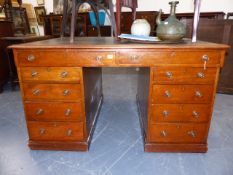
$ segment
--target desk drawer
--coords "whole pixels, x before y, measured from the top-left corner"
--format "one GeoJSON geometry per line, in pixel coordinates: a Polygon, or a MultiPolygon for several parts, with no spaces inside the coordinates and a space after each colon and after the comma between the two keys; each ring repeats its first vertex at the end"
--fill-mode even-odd
{"type": "Polygon", "coordinates": [[[152,103],[156,103],[156,104],[160,103],[164,104],[173,103],[181,103],[179,104],[186,103],[209,103],[211,102],[213,97],[214,87],[213,85],[153,85],[152,99],[152,103]]]}
{"type": "Polygon", "coordinates": [[[28,83],[23,83],[23,87],[24,99],[27,100],[51,100],[73,100],[75,101],[80,100],[81,96],[82,98],[81,91],[81,85],[79,84],[46,84],[28,83]]]}
{"type": "Polygon", "coordinates": [[[72,63],[73,60],[67,59],[66,55],[66,51],[62,50],[46,49],[41,50],[41,49],[38,50],[36,49],[32,50],[17,50],[16,57],[17,55],[17,62],[19,66],[60,66],[71,66],[75,63],[72,63]]]}
{"type": "Polygon", "coordinates": [[[115,64],[115,52],[99,51],[89,51],[75,50],[71,49],[60,51],[62,50],[54,50],[46,49],[42,51],[35,50],[30,51],[28,50],[20,51],[20,49],[17,53],[17,58],[19,66],[30,66],[32,67],[40,65],[41,66],[94,66],[99,66],[110,65],[115,64]]]}
{"type": "Polygon", "coordinates": [[[206,124],[178,124],[180,123],[174,124],[162,124],[158,123],[160,124],[154,124],[150,126],[150,141],[154,142],[181,143],[192,143],[196,142],[201,143],[206,142],[206,140],[208,132],[208,125],[206,124]]]}
{"type": "Polygon", "coordinates": [[[69,59],[74,60],[75,60],[76,64],[83,66],[110,66],[115,65],[115,52],[96,51],[79,51],[69,50],[69,59]]]}
{"type": "Polygon", "coordinates": [[[84,138],[83,129],[83,123],[81,122],[71,122],[73,123],[65,122],[33,122],[31,121],[27,123],[28,127],[29,135],[30,140],[38,140],[57,141],[79,141],[83,139],[84,138]]]}
{"type": "Polygon", "coordinates": [[[205,60],[207,60],[206,62],[206,66],[213,64],[216,66],[215,64],[220,64],[220,59],[221,57],[219,52],[213,51],[194,51],[190,52],[186,51],[170,51],[152,52],[154,51],[148,52],[139,52],[135,50],[126,50],[125,52],[121,51],[118,56],[117,63],[120,64],[126,65],[128,64],[132,64],[144,66],[160,65],[169,64],[193,64],[204,65],[205,60]]]}
{"type": "Polygon", "coordinates": [[[163,83],[170,84],[179,83],[198,84],[214,84],[216,76],[217,70],[216,68],[207,68],[205,71],[202,66],[201,68],[185,67],[163,66],[159,66],[161,67],[154,67],[153,70],[153,81],[156,83],[162,84],[163,83]]]}
{"type": "Polygon", "coordinates": [[[27,119],[27,120],[32,121],[77,121],[83,121],[83,112],[81,102],[74,103],[70,103],[54,102],[53,103],[49,102],[42,102],[44,103],[36,102],[25,102],[24,104],[25,112],[27,119]]]}
{"type": "Polygon", "coordinates": [[[160,122],[208,122],[211,114],[211,105],[203,104],[152,104],[152,109],[151,120],[153,123],[160,122]]]}
{"type": "Polygon", "coordinates": [[[56,81],[80,83],[81,75],[81,68],[69,67],[23,67],[19,69],[22,81],[56,81]]]}

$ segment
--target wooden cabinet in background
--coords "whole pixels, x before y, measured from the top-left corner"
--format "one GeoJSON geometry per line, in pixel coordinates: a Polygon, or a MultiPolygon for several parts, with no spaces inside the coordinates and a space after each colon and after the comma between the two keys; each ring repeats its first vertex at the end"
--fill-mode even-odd
{"type": "MultiPolygon", "coordinates": [[[[100,26],[100,30],[101,36],[111,36],[111,26],[100,26]]],[[[89,25],[87,28],[87,36],[98,36],[98,32],[97,28],[89,25]]]]}
{"type": "MultiPolygon", "coordinates": [[[[225,15],[225,13],[223,12],[201,12],[200,14],[200,18],[203,19],[224,19],[225,15]]],[[[185,19],[193,19],[194,17],[194,13],[176,13],[177,20],[178,19],[180,20],[185,19]]],[[[163,19],[163,20],[167,18],[170,14],[162,14],[161,18],[163,19]]]]}
{"type": "MultiPolygon", "coordinates": [[[[0,88],[0,92],[4,91],[3,90],[3,86],[6,81],[7,83],[7,81],[9,77],[9,69],[7,56],[6,51],[6,47],[7,47],[6,43],[2,40],[0,38],[0,88]]],[[[2,37],[13,36],[14,32],[13,31],[13,23],[8,21],[0,21],[0,37],[1,38],[2,37]]]]}
{"type": "MultiPolygon", "coordinates": [[[[233,20],[213,19],[200,19],[199,25],[198,28],[197,39],[199,40],[217,43],[221,43],[230,45],[232,47],[227,50],[226,57],[223,69],[221,70],[218,87],[218,92],[221,93],[233,94],[233,20]]],[[[187,27],[187,33],[186,37],[191,38],[192,34],[192,26],[193,20],[191,19],[182,19],[182,21],[187,27]]]]}
{"type": "MultiPolygon", "coordinates": [[[[155,30],[155,21],[156,17],[158,14],[158,12],[156,11],[137,11],[136,14],[136,19],[145,19],[150,23],[151,27],[151,35],[153,35],[153,31],[155,30]]],[[[127,34],[131,33],[131,26],[133,22],[132,12],[122,12],[121,15],[121,33],[125,33],[127,34]]]]}
{"type": "MultiPolygon", "coordinates": [[[[62,15],[61,15],[49,14],[51,15],[47,15],[43,16],[44,24],[44,31],[46,35],[50,35],[59,36],[60,34],[61,29],[62,15]]],[[[78,20],[77,25],[78,23],[78,28],[75,35],[78,36],[97,36],[97,29],[91,25],[88,13],[79,13],[78,16],[78,20]]],[[[133,21],[132,14],[131,12],[122,12],[121,15],[121,33],[130,33],[131,27],[133,21]]],[[[147,21],[151,24],[152,33],[152,35],[154,30],[155,24],[155,18],[158,13],[159,12],[153,11],[140,11],[136,13],[136,18],[139,19],[143,18],[148,20],[147,21]]],[[[111,36],[111,27],[109,26],[102,26],[101,29],[101,36],[111,36]]],[[[70,25],[67,25],[67,34],[69,33],[69,29],[70,25]]]]}
{"type": "MultiPolygon", "coordinates": [[[[49,14],[51,15],[46,15],[42,16],[43,21],[44,25],[44,31],[45,35],[47,35],[60,36],[62,20],[62,15],[60,14],[49,14]]],[[[87,34],[87,22],[88,14],[86,13],[79,13],[77,17],[77,30],[75,31],[75,35],[78,36],[86,36],[87,34]]],[[[66,35],[69,35],[70,31],[70,24],[68,25],[66,25],[65,32],[66,35]]]]}

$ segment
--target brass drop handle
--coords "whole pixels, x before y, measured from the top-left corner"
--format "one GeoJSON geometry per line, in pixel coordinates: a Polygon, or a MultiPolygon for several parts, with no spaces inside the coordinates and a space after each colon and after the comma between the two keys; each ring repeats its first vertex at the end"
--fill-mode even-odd
{"type": "Polygon", "coordinates": [[[72,112],[72,110],[70,109],[66,109],[65,112],[65,116],[69,116],[72,112]]]}
{"type": "Polygon", "coordinates": [[[40,94],[40,90],[38,89],[32,91],[33,95],[39,95],[40,94]]]}
{"type": "Polygon", "coordinates": [[[39,108],[36,112],[36,115],[42,115],[44,112],[44,110],[40,108],[40,110],[39,108]]]}
{"type": "Polygon", "coordinates": [[[204,61],[208,61],[209,60],[209,56],[205,54],[205,55],[202,56],[202,60],[204,61]]]}
{"type": "Polygon", "coordinates": [[[194,138],[196,137],[196,132],[194,131],[189,131],[188,134],[189,135],[194,138]]]}
{"type": "Polygon", "coordinates": [[[199,113],[197,111],[193,111],[192,114],[195,118],[198,118],[199,117],[199,113]]]}
{"type": "Polygon", "coordinates": [[[103,56],[96,56],[96,61],[100,63],[102,62],[103,56]]]}
{"type": "Polygon", "coordinates": [[[169,113],[169,111],[165,110],[162,112],[164,117],[168,117],[169,113]]]}
{"type": "Polygon", "coordinates": [[[68,76],[68,72],[67,71],[63,71],[62,73],[61,71],[61,77],[64,78],[68,76]]]}
{"type": "Polygon", "coordinates": [[[208,55],[204,55],[203,54],[202,59],[204,62],[203,66],[204,70],[206,70],[206,66],[207,62],[209,59],[208,55]]]}
{"type": "Polygon", "coordinates": [[[31,54],[32,55],[28,55],[27,59],[30,63],[31,62],[35,60],[35,56],[31,54]]]}
{"type": "Polygon", "coordinates": [[[163,130],[163,131],[160,132],[160,134],[162,137],[166,137],[167,136],[167,132],[163,130]]]}
{"type": "Polygon", "coordinates": [[[68,96],[70,92],[69,90],[65,89],[63,92],[64,97],[65,96],[68,96]]]}
{"type": "Polygon", "coordinates": [[[171,93],[167,90],[165,91],[165,95],[168,99],[169,98],[171,97],[171,93]]]}
{"type": "Polygon", "coordinates": [[[137,62],[139,60],[139,56],[137,55],[132,55],[131,58],[132,63],[133,62],[137,62]]]}
{"type": "Polygon", "coordinates": [[[202,93],[200,91],[196,91],[195,94],[195,96],[200,98],[201,96],[202,98],[202,93]]]}
{"type": "Polygon", "coordinates": [[[39,131],[40,136],[41,135],[45,134],[45,129],[44,128],[40,128],[39,131]]]}
{"type": "Polygon", "coordinates": [[[204,78],[205,77],[204,73],[200,72],[198,72],[197,75],[198,78],[204,78]]]}
{"type": "Polygon", "coordinates": [[[166,72],[165,75],[170,79],[171,79],[173,75],[172,72],[166,72]]]}
{"type": "Polygon", "coordinates": [[[67,136],[71,136],[73,131],[71,130],[73,129],[68,129],[67,132],[67,136]]]}
{"type": "Polygon", "coordinates": [[[31,72],[31,77],[36,77],[38,74],[38,72],[34,71],[31,72]]]}

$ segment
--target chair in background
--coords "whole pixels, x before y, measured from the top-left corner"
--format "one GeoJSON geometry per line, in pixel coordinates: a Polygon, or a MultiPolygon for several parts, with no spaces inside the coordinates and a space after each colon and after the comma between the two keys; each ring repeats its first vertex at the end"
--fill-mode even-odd
{"type": "MultiPolygon", "coordinates": [[[[73,42],[74,40],[76,24],[76,19],[80,6],[84,3],[88,3],[91,7],[91,8],[94,12],[96,20],[96,24],[98,32],[98,36],[100,36],[100,29],[98,11],[101,9],[103,9],[107,15],[108,15],[111,22],[112,29],[111,30],[112,34],[116,35],[116,25],[113,7],[112,0],[106,0],[105,3],[109,6],[110,14],[107,9],[107,8],[102,5],[98,0],[73,0],[72,3],[72,8],[71,15],[72,13],[71,22],[70,41],[73,42]]],[[[65,27],[67,23],[70,12],[68,9],[68,0],[64,0],[63,9],[63,17],[62,24],[61,37],[63,37],[65,32],[65,27]]]]}
{"type": "Polygon", "coordinates": [[[137,0],[116,0],[116,16],[117,36],[121,34],[121,28],[120,30],[121,22],[121,8],[123,7],[127,7],[131,9],[132,10],[133,20],[137,19],[136,18],[136,12],[137,4],[137,0]]]}
{"type": "Polygon", "coordinates": [[[229,18],[233,16],[233,12],[229,12],[228,14],[227,12],[227,16],[226,19],[231,19],[229,18]]]}

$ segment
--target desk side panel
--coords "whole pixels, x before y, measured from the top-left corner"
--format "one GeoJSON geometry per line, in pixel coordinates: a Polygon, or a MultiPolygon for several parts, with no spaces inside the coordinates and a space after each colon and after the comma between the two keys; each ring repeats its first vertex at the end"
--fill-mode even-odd
{"type": "Polygon", "coordinates": [[[150,75],[150,68],[140,68],[138,76],[138,80],[137,97],[137,102],[139,114],[140,124],[141,124],[142,136],[144,137],[144,141],[145,140],[147,136],[148,120],[148,99],[149,95],[150,75]]]}
{"type": "Polygon", "coordinates": [[[86,130],[88,142],[91,141],[91,137],[93,133],[97,118],[102,102],[103,97],[102,92],[102,68],[83,68],[83,75],[85,103],[86,123],[86,130]]]}

